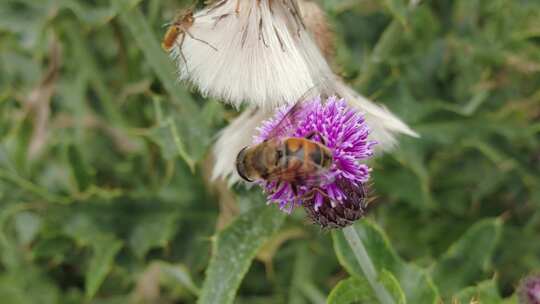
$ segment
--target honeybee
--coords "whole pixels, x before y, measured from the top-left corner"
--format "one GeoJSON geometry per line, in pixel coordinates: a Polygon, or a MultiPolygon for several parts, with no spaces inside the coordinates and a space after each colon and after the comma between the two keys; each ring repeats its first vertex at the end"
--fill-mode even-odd
{"type": "Polygon", "coordinates": [[[364,215],[368,206],[368,186],[361,183],[355,183],[337,175],[332,172],[335,160],[325,138],[321,134],[311,133],[304,137],[291,137],[287,135],[292,133],[306,115],[302,108],[301,100],[291,108],[269,133],[267,139],[261,143],[245,147],[238,153],[236,161],[236,168],[239,175],[248,182],[259,181],[264,181],[268,183],[275,183],[275,187],[271,185],[269,194],[274,194],[282,189],[281,185],[287,182],[294,196],[289,200],[293,202],[301,202],[309,219],[324,229],[342,228],[352,224],[364,215]],[[338,187],[344,196],[338,203],[323,189],[331,183],[338,187]],[[321,196],[314,196],[317,194],[322,195],[322,205],[320,202],[321,196]]]}
{"type": "Polygon", "coordinates": [[[245,181],[252,182],[258,180],[264,180],[270,182],[287,182],[291,184],[292,190],[296,196],[298,186],[308,184],[315,186],[323,181],[324,173],[329,170],[333,162],[332,151],[325,144],[321,134],[313,133],[305,137],[283,137],[291,128],[296,126],[301,114],[301,102],[297,102],[270,133],[267,140],[255,145],[245,147],[237,154],[236,167],[238,173],[245,181]],[[314,141],[316,135],[322,142],[314,141]]]}

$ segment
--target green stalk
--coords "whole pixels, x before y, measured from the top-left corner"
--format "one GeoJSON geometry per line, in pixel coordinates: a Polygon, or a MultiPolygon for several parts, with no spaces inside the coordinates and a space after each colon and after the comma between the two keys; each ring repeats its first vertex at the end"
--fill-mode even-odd
{"type": "Polygon", "coordinates": [[[374,291],[376,296],[381,304],[394,304],[394,301],[390,293],[386,290],[385,286],[380,283],[377,278],[378,277],[377,272],[374,265],[367,252],[359,236],[353,226],[348,226],[342,230],[345,237],[350,246],[353,251],[358,262],[366,278],[374,291]]]}
{"type": "MultiPolygon", "coordinates": [[[[141,11],[139,7],[135,6],[120,13],[120,21],[132,34],[136,44],[144,54],[145,58],[168,93],[171,99],[178,107],[178,123],[182,125],[178,128],[172,120],[170,121],[171,131],[180,156],[186,161],[192,172],[194,172],[196,161],[188,151],[187,147],[194,144],[193,141],[199,140],[190,137],[189,130],[194,126],[201,123],[196,119],[200,116],[193,115],[200,112],[200,108],[193,100],[190,96],[188,91],[179,85],[176,78],[175,64],[171,60],[161,48],[159,42],[146,18],[141,11]]],[[[126,1],[116,1],[120,5],[126,2],[126,1]]]]}
{"type": "MultiPolygon", "coordinates": [[[[354,83],[360,86],[361,92],[368,88],[369,82],[380,67],[380,66],[388,57],[391,51],[402,41],[401,37],[406,29],[406,19],[405,21],[406,14],[410,13],[418,5],[420,1],[413,1],[411,0],[404,14],[402,18],[396,17],[400,14],[394,14],[394,18],[384,31],[376,44],[369,57],[362,68],[361,75],[354,83]]],[[[387,2],[383,1],[382,5],[387,6],[387,2]]]]}
{"type": "Polygon", "coordinates": [[[71,201],[66,197],[58,196],[54,194],[49,193],[46,189],[39,186],[15,174],[10,173],[0,168],[0,180],[5,180],[14,184],[21,189],[30,193],[45,200],[45,201],[63,204],[69,204],[71,201]]]}
{"type": "Polygon", "coordinates": [[[161,49],[159,42],[146,18],[137,6],[125,11],[120,14],[120,19],[123,25],[132,33],[135,43],[142,51],[147,61],[166,90],[169,94],[171,99],[179,106],[180,114],[187,119],[191,118],[190,113],[196,113],[201,110],[193,101],[189,95],[188,91],[178,84],[175,63],[167,56],[165,51],[161,49]]]}

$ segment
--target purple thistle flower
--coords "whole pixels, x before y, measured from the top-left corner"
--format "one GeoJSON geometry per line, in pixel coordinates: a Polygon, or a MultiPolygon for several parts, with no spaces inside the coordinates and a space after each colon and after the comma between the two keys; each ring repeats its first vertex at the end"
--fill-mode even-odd
{"type": "Polygon", "coordinates": [[[532,275],[522,279],[520,283],[518,288],[518,292],[520,300],[520,303],[525,304],[540,304],[540,274],[535,274],[537,275],[532,275]]]}
{"type": "MultiPolygon", "coordinates": [[[[269,203],[273,202],[278,203],[281,209],[289,213],[297,206],[303,205],[312,220],[324,227],[342,227],[352,223],[362,215],[365,207],[366,195],[365,183],[369,180],[370,168],[365,164],[361,163],[372,156],[375,142],[368,139],[369,129],[365,122],[363,115],[347,106],[345,100],[332,96],[323,103],[319,97],[304,101],[301,106],[299,120],[280,134],[280,138],[293,137],[305,137],[315,134],[311,139],[325,145],[332,153],[333,161],[330,169],[322,173],[321,183],[317,185],[315,192],[313,185],[305,184],[297,185],[297,192],[295,196],[292,184],[285,182],[270,182],[263,180],[256,181],[267,193],[269,203]]],[[[274,129],[291,109],[292,104],[278,109],[274,117],[266,121],[257,129],[259,133],[253,140],[257,144],[267,140],[274,129]]]]}

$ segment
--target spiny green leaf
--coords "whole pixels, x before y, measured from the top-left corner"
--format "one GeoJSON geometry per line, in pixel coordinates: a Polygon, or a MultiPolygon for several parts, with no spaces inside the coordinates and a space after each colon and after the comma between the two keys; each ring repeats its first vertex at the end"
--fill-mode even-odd
{"type": "Polygon", "coordinates": [[[75,145],[71,144],[67,147],[67,157],[69,162],[71,166],[72,173],[75,179],[77,186],[78,190],[82,192],[86,190],[90,186],[93,181],[91,172],[86,163],[80,150],[75,145]]]}
{"type": "Polygon", "coordinates": [[[150,248],[158,247],[164,247],[174,235],[177,226],[176,223],[178,219],[178,213],[169,213],[167,214],[157,213],[146,216],[140,221],[137,224],[129,239],[129,244],[138,258],[143,259],[150,248]]]}
{"type": "Polygon", "coordinates": [[[54,304],[59,303],[61,297],[59,296],[60,292],[58,288],[35,266],[30,266],[18,271],[4,272],[0,275],[0,298],[2,303],[25,304],[41,303],[46,304],[54,304]]]}
{"type": "Polygon", "coordinates": [[[494,304],[503,303],[503,299],[500,297],[495,280],[487,280],[489,281],[480,282],[477,286],[468,287],[460,291],[454,296],[452,300],[459,304],[463,303],[464,304],[474,303],[474,301],[481,303],[492,303],[494,304]]]}
{"type": "Polygon", "coordinates": [[[407,27],[407,12],[408,14],[407,5],[407,1],[403,0],[380,0],[385,8],[389,10],[393,17],[399,21],[403,27],[407,27]]]}
{"type": "Polygon", "coordinates": [[[212,141],[212,128],[220,119],[222,106],[216,103],[207,103],[200,111],[192,115],[192,119],[198,123],[194,124],[187,124],[181,120],[181,116],[174,108],[166,112],[170,114],[165,117],[159,103],[155,98],[154,106],[158,125],[149,130],[148,135],[150,139],[160,146],[163,156],[167,159],[171,159],[177,156],[180,156],[185,159],[190,159],[188,164],[193,172],[195,162],[201,160],[206,153],[206,150],[212,141]],[[190,141],[198,143],[185,150],[182,145],[182,138],[186,138],[190,141]],[[189,136],[182,136],[189,133],[189,136]]]}
{"type": "Polygon", "coordinates": [[[19,241],[22,244],[27,245],[34,240],[42,225],[41,217],[33,213],[29,212],[21,212],[15,216],[15,227],[18,235],[19,241]]]}
{"type": "Polygon", "coordinates": [[[347,304],[352,303],[375,304],[379,303],[375,296],[371,287],[368,281],[363,277],[359,277],[355,276],[341,281],[331,290],[327,303],[330,304],[347,304]]]}
{"type": "Polygon", "coordinates": [[[206,278],[203,285],[202,293],[198,301],[199,304],[209,304],[218,303],[225,304],[232,303],[237,290],[257,251],[271,235],[277,231],[283,222],[285,217],[284,213],[271,206],[261,206],[252,209],[241,215],[226,228],[213,238],[213,244],[212,257],[206,272],[206,278]]]}
{"type": "Polygon", "coordinates": [[[190,273],[188,268],[184,265],[180,264],[172,264],[164,262],[159,262],[158,264],[162,272],[162,278],[168,281],[172,286],[180,284],[194,294],[199,296],[200,291],[193,281],[190,273]]]}
{"type": "Polygon", "coordinates": [[[382,283],[392,296],[396,304],[407,304],[406,297],[397,279],[389,270],[383,269],[380,274],[379,277],[380,282],[382,283]]]}
{"type": "Polygon", "coordinates": [[[293,271],[289,292],[288,303],[295,304],[300,304],[307,303],[301,293],[300,288],[301,283],[309,279],[309,272],[312,267],[312,260],[308,253],[307,247],[305,245],[298,247],[296,254],[293,271]]]}
{"type": "Polygon", "coordinates": [[[460,289],[473,284],[483,277],[491,268],[491,260],[499,239],[502,227],[502,220],[498,219],[486,219],[475,224],[458,240],[454,244],[453,243],[436,264],[432,271],[433,279],[444,295],[451,295],[460,289]]]}
{"type": "Polygon", "coordinates": [[[121,241],[109,236],[104,236],[96,240],[92,247],[92,256],[85,275],[85,293],[87,298],[93,298],[113,266],[114,258],[123,245],[121,241]]]}
{"type": "MultiPolygon", "coordinates": [[[[386,236],[378,226],[366,220],[356,222],[353,227],[364,245],[376,269],[378,274],[385,270],[391,273],[398,281],[405,294],[408,303],[435,303],[438,299],[438,293],[430,278],[425,271],[411,264],[407,264],[399,258],[391,246],[386,236]]],[[[358,277],[364,277],[364,274],[353,252],[344,236],[338,232],[333,232],[334,247],[339,261],[351,275],[358,277]]]]}
{"type": "MultiPolygon", "coordinates": [[[[188,131],[198,127],[200,122],[192,114],[200,111],[186,90],[181,88],[175,77],[174,63],[168,58],[160,47],[157,39],[139,8],[135,7],[123,12],[120,16],[123,23],[131,32],[137,44],[143,52],[147,60],[167,91],[169,92],[171,98],[181,110],[177,113],[179,122],[182,126],[178,129],[174,128],[170,130],[174,132],[183,131],[188,131]]],[[[189,132],[178,133],[175,138],[175,144],[180,152],[181,157],[183,158],[193,171],[195,164],[195,157],[188,152],[189,149],[201,144],[201,142],[196,140],[190,141],[191,137],[189,132]]],[[[125,1],[119,1],[120,3],[125,1]]]]}

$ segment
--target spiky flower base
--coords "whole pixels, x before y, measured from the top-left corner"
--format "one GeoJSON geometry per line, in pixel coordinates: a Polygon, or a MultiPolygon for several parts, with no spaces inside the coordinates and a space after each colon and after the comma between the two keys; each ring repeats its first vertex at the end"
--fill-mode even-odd
{"type": "Polygon", "coordinates": [[[340,204],[333,204],[329,201],[327,201],[318,208],[313,200],[304,202],[304,208],[308,217],[314,224],[318,224],[322,229],[330,229],[343,228],[352,224],[361,218],[365,215],[368,199],[368,191],[367,186],[363,185],[355,188],[350,187],[348,183],[341,180],[337,182],[337,183],[344,193],[346,197],[340,204]]]}

